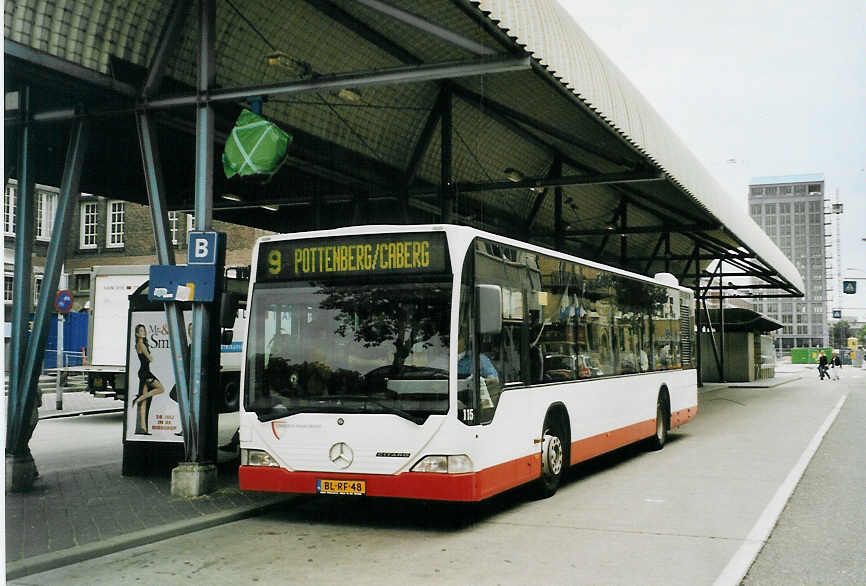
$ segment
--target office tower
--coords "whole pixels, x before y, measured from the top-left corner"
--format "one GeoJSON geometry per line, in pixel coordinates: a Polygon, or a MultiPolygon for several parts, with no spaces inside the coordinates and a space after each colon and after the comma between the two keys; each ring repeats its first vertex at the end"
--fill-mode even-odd
{"type": "Polygon", "coordinates": [[[760,299],[756,305],[757,310],[782,323],[784,327],[776,337],[776,347],[781,348],[826,346],[828,340],[825,250],[825,223],[824,196],[825,186],[823,173],[786,176],[752,178],[749,187],[749,204],[750,214],[795,266],[803,278],[805,285],[805,298],[760,299]]]}

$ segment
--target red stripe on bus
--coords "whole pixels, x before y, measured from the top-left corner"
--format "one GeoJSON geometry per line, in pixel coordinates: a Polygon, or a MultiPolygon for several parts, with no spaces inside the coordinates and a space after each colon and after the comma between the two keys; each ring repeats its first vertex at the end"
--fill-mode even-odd
{"type": "MultiPolygon", "coordinates": [[[[316,494],[316,485],[318,479],[362,480],[366,482],[366,496],[409,498],[431,500],[464,501],[479,501],[536,479],[541,475],[541,453],[534,453],[523,457],[486,468],[478,472],[461,474],[449,474],[410,472],[394,475],[355,474],[292,471],[275,467],[239,466],[239,482],[241,490],[310,494],[316,494]]],[[[655,431],[655,420],[651,419],[632,425],[571,443],[571,464],[575,464],[653,435],[655,431]]],[[[681,425],[697,414],[697,405],[671,414],[671,428],[681,425]]]]}
{"type": "MultiPolygon", "coordinates": [[[[652,436],[655,432],[655,418],[648,420],[577,441],[571,444],[570,464],[574,465],[608,452],[652,436]]],[[[688,422],[697,412],[697,406],[688,408],[677,411],[671,414],[670,425],[672,429],[688,422]]]]}
{"type": "Polygon", "coordinates": [[[540,454],[532,454],[521,458],[490,467],[476,473],[452,474],[409,472],[396,475],[379,475],[289,471],[283,468],[271,467],[239,466],[240,490],[316,494],[317,479],[362,480],[366,482],[366,496],[410,498],[432,500],[463,501],[479,501],[539,477],[541,469],[540,454]]]}

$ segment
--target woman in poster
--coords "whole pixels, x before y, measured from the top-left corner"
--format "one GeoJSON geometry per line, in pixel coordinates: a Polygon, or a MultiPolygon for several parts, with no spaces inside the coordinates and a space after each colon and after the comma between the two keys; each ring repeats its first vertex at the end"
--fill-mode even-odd
{"type": "Polygon", "coordinates": [[[154,396],[164,392],[164,387],[157,377],[149,370],[152,357],[147,339],[147,330],[143,324],[137,324],[134,330],[136,352],[140,361],[140,367],[138,371],[139,383],[139,395],[131,402],[138,407],[135,434],[140,435],[150,435],[148,421],[151,404],[154,396]]]}

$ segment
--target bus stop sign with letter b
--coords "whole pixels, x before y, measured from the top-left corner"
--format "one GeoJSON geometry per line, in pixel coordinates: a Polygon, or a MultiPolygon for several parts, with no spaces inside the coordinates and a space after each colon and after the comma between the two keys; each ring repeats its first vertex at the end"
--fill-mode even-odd
{"type": "Polygon", "coordinates": [[[188,237],[188,264],[196,264],[217,265],[220,257],[219,252],[219,245],[225,241],[220,242],[219,233],[215,232],[189,232],[188,237]]]}

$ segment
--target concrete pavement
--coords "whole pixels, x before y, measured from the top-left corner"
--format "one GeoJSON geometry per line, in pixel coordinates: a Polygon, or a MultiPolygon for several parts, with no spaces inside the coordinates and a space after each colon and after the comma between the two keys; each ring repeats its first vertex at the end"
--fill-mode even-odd
{"type": "MultiPolygon", "coordinates": [[[[133,477],[121,476],[121,462],[105,463],[80,460],[66,470],[43,473],[36,481],[33,491],[26,493],[7,493],[5,497],[6,576],[9,580],[228,522],[257,514],[267,507],[288,500],[291,496],[244,492],[238,489],[236,460],[220,465],[217,490],[212,494],[195,498],[180,498],[171,496],[170,476],[133,477]]],[[[122,403],[109,399],[96,398],[80,393],[64,393],[64,411],[54,409],[54,393],[45,393],[39,420],[119,410],[122,403]]]]}

